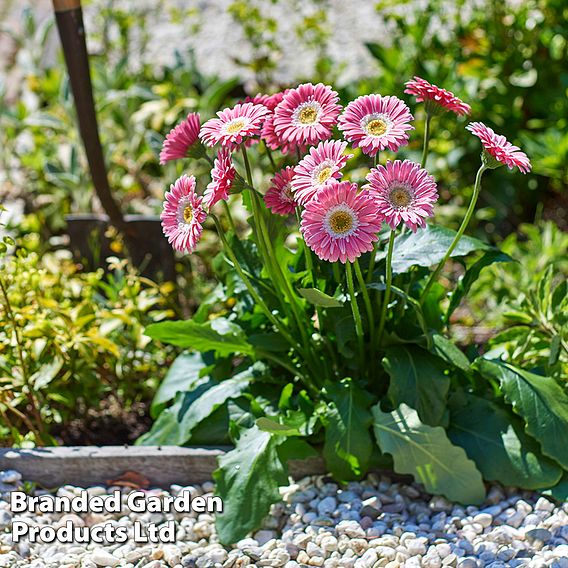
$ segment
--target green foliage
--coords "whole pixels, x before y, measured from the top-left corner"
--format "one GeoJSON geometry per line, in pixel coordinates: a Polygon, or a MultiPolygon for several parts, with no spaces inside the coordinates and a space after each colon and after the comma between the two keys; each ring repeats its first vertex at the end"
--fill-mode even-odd
{"type": "Polygon", "coordinates": [[[3,423],[0,433],[1,442],[16,444],[30,443],[43,444],[56,442],[51,433],[54,427],[80,417],[82,407],[96,408],[103,398],[113,396],[127,409],[135,402],[148,400],[162,374],[161,369],[171,361],[173,349],[155,346],[142,331],[149,322],[173,316],[168,297],[172,287],[168,285],[159,286],[140,276],[123,262],[112,263],[107,276],[102,270],[81,275],[66,254],[57,253],[40,256],[20,248],[17,253],[0,259],[0,320],[6,323],[0,329],[0,413],[3,423]]]}
{"type": "Polygon", "coordinates": [[[287,483],[287,472],[277,453],[278,446],[285,439],[260,430],[255,426],[244,432],[238,440],[234,449],[219,459],[219,468],[214,474],[214,478],[217,483],[217,492],[223,499],[225,513],[217,516],[217,528],[221,542],[229,544],[245,537],[247,533],[256,528],[269,512],[270,506],[280,498],[278,487],[287,483]],[[233,512],[240,511],[238,515],[233,512]]]}
{"type": "Polygon", "coordinates": [[[505,398],[512,406],[514,411],[525,419],[526,425],[526,432],[540,442],[544,454],[555,460],[566,469],[568,465],[568,447],[565,442],[566,426],[568,422],[568,394],[551,378],[534,374],[501,362],[479,359],[476,363],[476,367],[482,375],[490,379],[498,381],[505,398]]]}
{"type": "Polygon", "coordinates": [[[416,411],[403,403],[395,411],[388,413],[381,412],[380,405],[373,406],[374,426],[375,435],[382,450],[389,453],[393,456],[396,471],[411,474],[422,483],[429,492],[442,493],[450,499],[467,503],[481,503],[485,497],[485,490],[481,475],[462,448],[452,445],[442,427],[431,427],[421,422],[416,411]]]}
{"type": "Polygon", "coordinates": [[[469,458],[473,460],[485,479],[500,481],[507,485],[529,489],[537,489],[554,486],[562,475],[562,469],[550,459],[543,457],[537,442],[525,434],[522,420],[514,418],[511,413],[494,402],[470,394],[463,397],[456,396],[452,404],[451,423],[448,435],[453,443],[464,448],[469,458]]]}

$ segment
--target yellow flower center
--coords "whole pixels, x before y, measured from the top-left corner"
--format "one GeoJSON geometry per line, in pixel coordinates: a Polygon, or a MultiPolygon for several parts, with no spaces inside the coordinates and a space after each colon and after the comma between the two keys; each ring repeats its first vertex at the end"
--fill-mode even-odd
{"type": "Polygon", "coordinates": [[[237,133],[238,132],[244,127],[246,123],[245,120],[241,119],[236,119],[227,124],[227,125],[225,129],[226,133],[231,134],[237,133]]]}
{"type": "Polygon", "coordinates": [[[324,184],[331,176],[332,172],[332,168],[330,167],[326,167],[320,171],[317,175],[316,180],[317,178],[317,183],[320,185],[324,184]]]}
{"type": "Polygon", "coordinates": [[[389,199],[393,207],[398,208],[405,208],[409,206],[412,202],[412,195],[409,190],[405,187],[401,186],[396,186],[392,188],[389,194],[389,199]]]}
{"type": "Polygon", "coordinates": [[[333,212],[329,218],[329,225],[333,232],[340,235],[347,233],[353,228],[353,217],[347,211],[341,210],[333,212]]]}
{"type": "Polygon", "coordinates": [[[293,195],[291,183],[287,183],[284,187],[282,191],[283,196],[288,200],[292,202],[293,200],[294,202],[294,195],[293,195]]]}
{"type": "Polygon", "coordinates": [[[298,119],[301,124],[308,125],[313,124],[317,121],[318,113],[317,109],[311,106],[306,106],[300,110],[298,115],[298,119]]]}
{"type": "Polygon", "coordinates": [[[183,218],[185,222],[185,223],[190,224],[192,220],[194,216],[194,214],[193,209],[191,205],[187,205],[184,210],[183,213],[183,218]]]}
{"type": "Polygon", "coordinates": [[[367,124],[366,129],[368,133],[374,136],[383,136],[386,132],[388,127],[387,123],[383,120],[378,118],[372,120],[367,124]]]}

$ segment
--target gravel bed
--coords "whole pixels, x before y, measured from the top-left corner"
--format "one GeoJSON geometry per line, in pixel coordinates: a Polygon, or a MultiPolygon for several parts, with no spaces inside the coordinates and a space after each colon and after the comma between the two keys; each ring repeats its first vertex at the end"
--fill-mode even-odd
{"type": "MultiPolygon", "coordinates": [[[[84,514],[12,513],[9,507],[9,491],[22,487],[21,475],[13,470],[0,473],[0,567],[26,567],[97,568],[106,566],[130,568],[176,568],[305,567],[348,568],[445,567],[476,568],[539,567],[568,568],[568,503],[559,505],[533,493],[492,486],[485,502],[481,507],[464,507],[424,493],[418,485],[397,483],[385,476],[371,474],[363,481],[340,486],[325,477],[306,478],[281,489],[283,502],[275,506],[262,529],[228,549],[218,543],[213,516],[208,514],[134,513],[127,509],[115,514],[88,513],[84,514]],[[177,533],[175,544],[137,544],[130,540],[123,544],[73,544],[12,542],[11,523],[17,520],[57,527],[69,520],[76,526],[90,526],[112,522],[131,530],[135,521],[159,523],[174,521],[177,533]]],[[[152,489],[147,495],[177,495],[186,488],[193,497],[213,492],[213,483],[190,487],[172,486],[168,490],[152,489]]],[[[82,488],[66,486],[57,490],[56,496],[77,496],[82,488]]],[[[117,487],[88,487],[90,496],[111,494],[117,487]]],[[[121,488],[123,502],[131,489],[121,488]]],[[[46,495],[47,491],[35,490],[35,495],[46,495]]]]}

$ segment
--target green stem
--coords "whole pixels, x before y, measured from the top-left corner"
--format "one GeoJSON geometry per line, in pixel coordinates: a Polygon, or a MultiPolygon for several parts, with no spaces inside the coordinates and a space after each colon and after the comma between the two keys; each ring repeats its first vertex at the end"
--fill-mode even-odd
{"type": "Polygon", "coordinates": [[[231,229],[236,236],[237,233],[236,226],[233,218],[227,201],[223,200],[222,200],[225,211],[225,213],[229,223],[231,229]]]}
{"type": "Polygon", "coordinates": [[[479,195],[481,187],[481,179],[483,174],[487,168],[483,163],[477,173],[472,197],[468,209],[459,229],[445,255],[435,270],[430,276],[422,293],[420,298],[420,302],[422,305],[426,297],[432,286],[437,280],[447,261],[458,244],[466,229],[472,217],[479,195]]]}
{"type": "Polygon", "coordinates": [[[281,322],[277,319],[257,292],[243,270],[234,252],[228,242],[225,236],[219,220],[215,215],[210,215],[213,219],[226,252],[234,266],[237,272],[256,304],[257,303],[268,319],[281,334],[290,344],[294,348],[300,353],[302,353],[302,348],[292,337],[284,327],[281,322]]]}
{"type": "Polygon", "coordinates": [[[369,283],[371,282],[375,266],[376,261],[376,257],[378,245],[378,239],[373,245],[373,249],[371,253],[371,257],[368,269],[367,274],[366,282],[369,283]]]}
{"type": "Polygon", "coordinates": [[[346,270],[347,282],[350,298],[353,316],[354,317],[356,333],[359,346],[361,370],[363,370],[364,360],[364,338],[362,320],[356,298],[353,280],[352,267],[350,262],[345,263],[346,270]]]}
{"type": "Polygon", "coordinates": [[[273,157],[272,152],[266,143],[266,141],[264,141],[264,146],[270,162],[274,173],[277,171],[277,167],[274,161],[273,157]]]}
{"type": "Polygon", "coordinates": [[[386,286],[382,304],[377,339],[377,343],[380,347],[386,321],[387,310],[390,299],[390,295],[392,283],[392,260],[395,236],[395,231],[391,230],[388,247],[386,263],[386,286]]]}
{"type": "Polygon", "coordinates": [[[430,113],[427,113],[426,116],[424,135],[423,152],[421,162],[421,167],[424,168],[427,160],[429,151],[430,129],[430,125],[432,117],[430,113]]]}
{"type": "Polygon", "coordinates": [[[370,332],[371,356],[371,360],[373,360],[373,349],[375,332],[374,319],[374,315],[372,306],[366,283],[357,258],[354,263],[355,272],[360,286],[367,314],[368,323],[370,332]]]}
{"type": "Polygon", "coordinates": [[[334,276],[335,279],[338,285],[341,284],[341,277],[338,264],[339,263],[336,262],[332,263],[332,268],[334,276]]]}

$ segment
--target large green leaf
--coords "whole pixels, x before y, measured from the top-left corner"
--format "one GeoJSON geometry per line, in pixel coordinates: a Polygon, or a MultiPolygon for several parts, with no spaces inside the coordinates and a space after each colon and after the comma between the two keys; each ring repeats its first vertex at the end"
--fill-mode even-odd
{"type": "Polygon", "coordinates": [[[261,431],[255,426],[242,434],[236,444],[236,448],[219,458],[219,468],[214,472],[213,476],[217,484],[217,492],[223,500],[224,512],[216,516],[216,525],[220,540],[226,546],[243,538],[251,531],[257,528],[268,514],[272,504],[280,501],[279,486],[287,484],[287,472],[278,455],[277,447],[286,438],[261,431]]]}
{"type": "Polygon", "coordinates": [[[238,398],[249,385],[253,377],[252,368],[220,383],[207,381],[199,385],[193,392],[179,393],[174,404],[162,412],[153,426],[150,432],[143,436],[138,442],[143,445],[183,445],[190,439],[193,430],[229,399],[238,398]]]}
{"type": "Polygon", "coordinates": [[[526,425],[526,432],[540,442],[543,453],[568,469],[568,445],[567,441],[568,425],[568,397],[554,379],[538,375],[522,370],[504,362],[494,360],[478,359],[473,363],[481,374],[499,382],[506,399],[512,405],[515,412],[525,419],[526,425]]]}
{"type": "Polygon", "coordinates": [[[468,504],[481,503],[485,496],[485,490],[480,473],[462,448],[452,445],[443,428],[427,426],[421,422],[416,411],[403,403],[393,412],[383,413],[378,404],[372,408],[374,419],[374,430],[380,448],[393,456],[395,471],[412,475],[425,486],[426,490],[432,493],[445,495],[448,499],[468,504]]]}
{"type": "Polygon", "coordinates": [[[452,405],[451,422],[448,434],[453,443],[464,448],[468,456],[475,461],[485,480],[496,480],[506,485],[530,489],[536,489],[552,486],[557,483],[562,475],[562,469],[551,460],[542,456],[537,442],[525,434],[522,421],[494,403],[479,397],[467,395],[462,404],[452,405]]]}
{"type": "Polygon", "coordinates": [[[149,325],[145,330],[145,334],[154,339],[181,347],[198,351],[216,351],[221,357],[235,353],[252,354],[254,350],[252,345],[247,342],[244,332],[238,325],[223,318],[216,318],[206,323],[200,324],[191,320],[163,322],[149,325]]]}
{"type": "MultiPolygon", "coordinates": [[[[452,230],[438,225],[429,224],[423,229],[418,229],[415,233],[410,232],[399,235],[395,240],[394,247],[392,268],[394,273],[398,274],[406,272],[413,266],[429,267],[441,261],[452,242],[456,232],[452,230]]],[[[457,247],[452,253],[451,257],[462,257],[476,251],[492,249],[489,245],[473,237],[463,236],[460,240],[457,247]]],[[[382,251],[377,257],[382,258],[386,257],[386,252],[382,251]]]]}
{"type": "Polygon", "coordinates": [[[362,390],[350,379],[344,379],[338,383],[328,384],[325,388],[329,402],[322,416],[322,420],[325,426],[325,440],[323,452],[327,466],[331,472],[337,479],[346,480],[361,476],[366,472],[373,449],[373,444],[369,429],[373,419],[368,409],[371,403],[370,396],[362,390]]]}
{"type": "Polygon", "coordinates": [[[451,294],[448,308],[445,315],[445,320],[447,322],[464,297],[467,295],[473,284],[478,278],[482,270],[486,267],[494,263],[503,262],[508,262],[512,261],[511,257],[504,253],[498,250],[493,249],[488,251],[468,269],[461,278],[451,294]]]}
{"type": "Polygon", "coordinates": [[[174,399],[177,392],[190,391],[194,389],[197,381],[201,378],[206,370],[211,367],[214,361],[213,358],[201,353],[181,353],[175,360],[169,369],[164,379],[160,385],[152,402],[152,414],[166,403],[174,399]]]}
{"type": "Polygon", "coordinates": [[[450,384],[450,379],[444,372],[444,361],[415,345],[396,345],[387,348],[382,363],[391,378],[388,393],[390,399],[395,407],[405,403],[416,410],[422,421],[433,426],[441,423],[446,407],[446,399],[450,384]]]}

